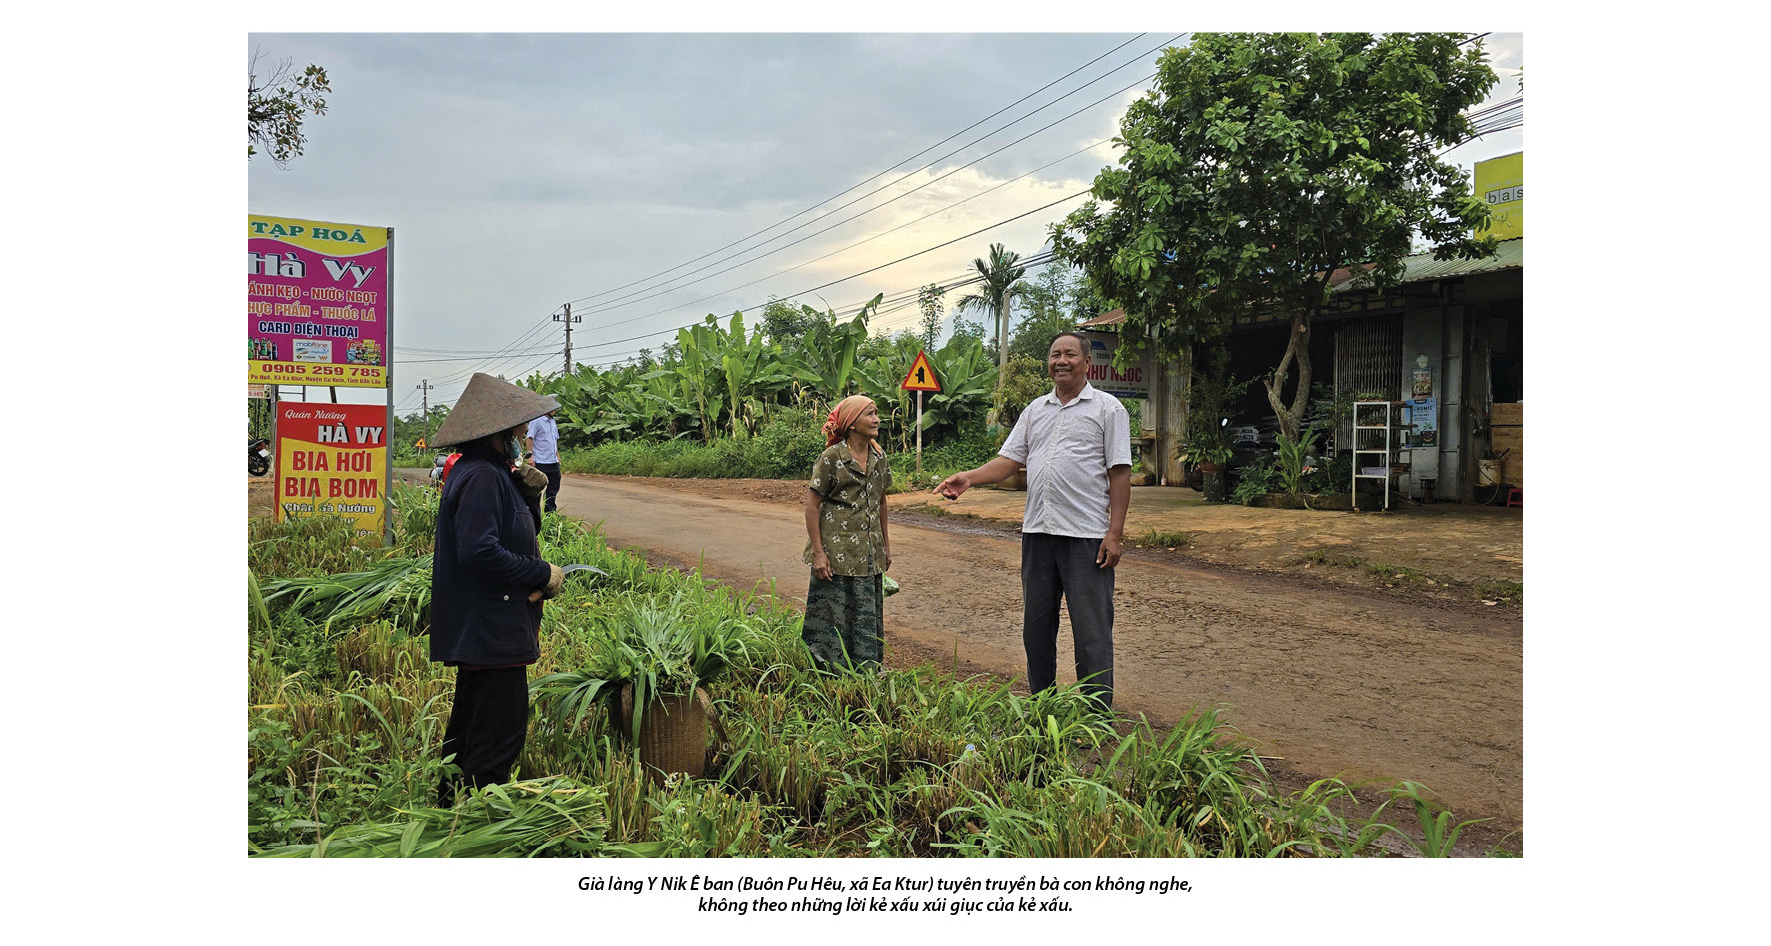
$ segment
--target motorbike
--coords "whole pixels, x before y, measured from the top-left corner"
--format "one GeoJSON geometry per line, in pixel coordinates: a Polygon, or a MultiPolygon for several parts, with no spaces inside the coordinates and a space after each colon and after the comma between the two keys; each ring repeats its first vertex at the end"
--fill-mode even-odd
{"type": "Polygon", "coordinates": [[[270,471],[271,461],[270,441],[263,438],[249,438],[248,461],[249,475],[258,476],[266,475],[270,471]]]}

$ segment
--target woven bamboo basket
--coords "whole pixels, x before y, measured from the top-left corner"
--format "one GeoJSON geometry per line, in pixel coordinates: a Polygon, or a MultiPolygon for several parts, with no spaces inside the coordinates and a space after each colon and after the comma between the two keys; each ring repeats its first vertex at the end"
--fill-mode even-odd
{"type": "MultiPolygon", "coordinates": [[[[707,747],[709,697],[698,687],[694,695],[657,697],[644,709],[639,734],[639,757],[648,774],[655,780],[661,780],[667,774],[678,773],[698,778],[704,774],[707,747]]],[[[630,733],[633,708],[633,687],[630,682],[620,690],[620,730],[630,733]]]]}

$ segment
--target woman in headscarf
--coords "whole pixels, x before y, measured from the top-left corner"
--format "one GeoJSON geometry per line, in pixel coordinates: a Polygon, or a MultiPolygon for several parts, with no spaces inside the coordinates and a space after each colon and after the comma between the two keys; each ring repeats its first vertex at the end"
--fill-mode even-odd
{"type": "Polygon", "coordinates": [[[525,741],[529,708],[526,666],[538,660],[542,600],[559,592],[563,570],[541,559],[537,536],[540,520],[538,501],[547,478],[530,466],[512,467],[521,456],[521,437],[529,421],[558,406],[554,399],[476,372],[434,439],[437,446],[458,445],[460,456],[447,477],[440,500],[433,565],[430,638],[432,659],[458,669],[453,705],[440,752],[460,769],[444,775],[439,785],[439,803],[450,807],[463,785],[478,787],[507,781],[525,741]]]}
{"type": "Polygon", "coordinates": [[[817,667],[824,670],[848,667],[879,667],[883,648],[883,576],[891,562],[886,495],[891,479],[888,461],[875,439],[881,424],[874,401],[858,394],[842,400],[832,410],[823,428],[828,444],[812,470],[804,508],[808,541],[803,558],[812,570],[802,634],[817,667]]]}

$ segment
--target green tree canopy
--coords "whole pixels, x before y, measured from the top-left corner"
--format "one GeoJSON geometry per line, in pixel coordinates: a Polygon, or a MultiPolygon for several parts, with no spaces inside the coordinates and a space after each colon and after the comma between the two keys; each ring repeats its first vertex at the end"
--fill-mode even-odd
{"type": "Polygon", "coordinates": [[[1365,265],[1362,283],[1381,290],[1398,283],[1416,236],[1434,246],[1438,259],[1491,254],[1494,241],[1470,236],[1487,217],[1487,206],[1470,192],[1467,174],[1437,156],[1472,133],[1463,111],[1480,101],[1496,80],[1480,47],[1459,34],[1285,33],[1281,34],[1197,34],[1190,46],[1164,51],[1153,91],[1130,106],[1121,123],[1119,167],[1101,170],[1089,201],[1052,229],[1057,256],[1083,267],[1097,292],[1126,309],[1128,343],[1155,329],[1163,346],[1184,345],[1186,330],[1208,339],[1253,305],[1292,313],[1292,330],[1277,368],[1263,380],[1284,433],[1296,437],[1310,393],[1309,333],[1312,310],[1329,299],[1330,275],[1336,268],[1365,265]],[[1282,398],[1289,378],[1294,397],[1288,407],[1282,398]]]}
{"type": "Polygon", "coordinates": [[[1101,314],[1104,310],[1094,310],[1091,305],[1092,299],[1075,268],[1059,263],[1048,264],[1018,296],[1023,308],[1021,317],[1010,337],[1008,353],[1011,361],[1019,357],[1029,358],[1043,365],[1053,338],[1061,333],[1075,330],[1078,324],[1101,314]]]}
{"type": "Polygon", "coordinates": [[[291,60],[277,62],[265,75],[259,71],[259,57],[255,55],[249,67],[248,94],[248,154],[249,160],[262,147],[279,167],[286,166],[289,159],[303,153],[306,141],[302,124],[306,115],[320,115],[326,112],[325,95],[331,91],[326,71],[318,65],[309,65],[299,74],[294,73],[291,60]]]}
{"type": "Polygon", "coordinates": [[[983,283],[977,290],[958,299],[955,305],[956,312],[978,309],[991,313],[995,320],[999,369],[1006,364],[1009,309],[1013,299],[1028,287],[1020,280],[1027,268],[1019,262],[1019,253],[1008,251],[1002,243],[992,243],[989,248],[989,258],[975,258],[973,264],[983,283]]]}

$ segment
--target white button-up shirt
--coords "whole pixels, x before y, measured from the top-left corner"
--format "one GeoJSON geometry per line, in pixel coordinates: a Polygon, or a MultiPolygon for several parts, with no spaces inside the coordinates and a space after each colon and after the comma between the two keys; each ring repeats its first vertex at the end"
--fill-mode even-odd
{"type": "Polygon", "coordinates": [[[1109,525],[1109,468],[1131,464],[1128,412],[1116,398],[1099,392],[1087,383],[1070,403],[1061,405],[1054,391],[1031,402],[1021,414],[999,454],[1027,467],[1027,498],[1022,531],[1080,538],[1105,538],[1109,525]]]}
{"type": "Polygon", "coordinates": [[[559,463],[557,451],[558,436],[556,421],[552,418],[544,415],[531,421],[527,429],[527,435],[532,441],[533,458],[536,463],[559,463]]]}

